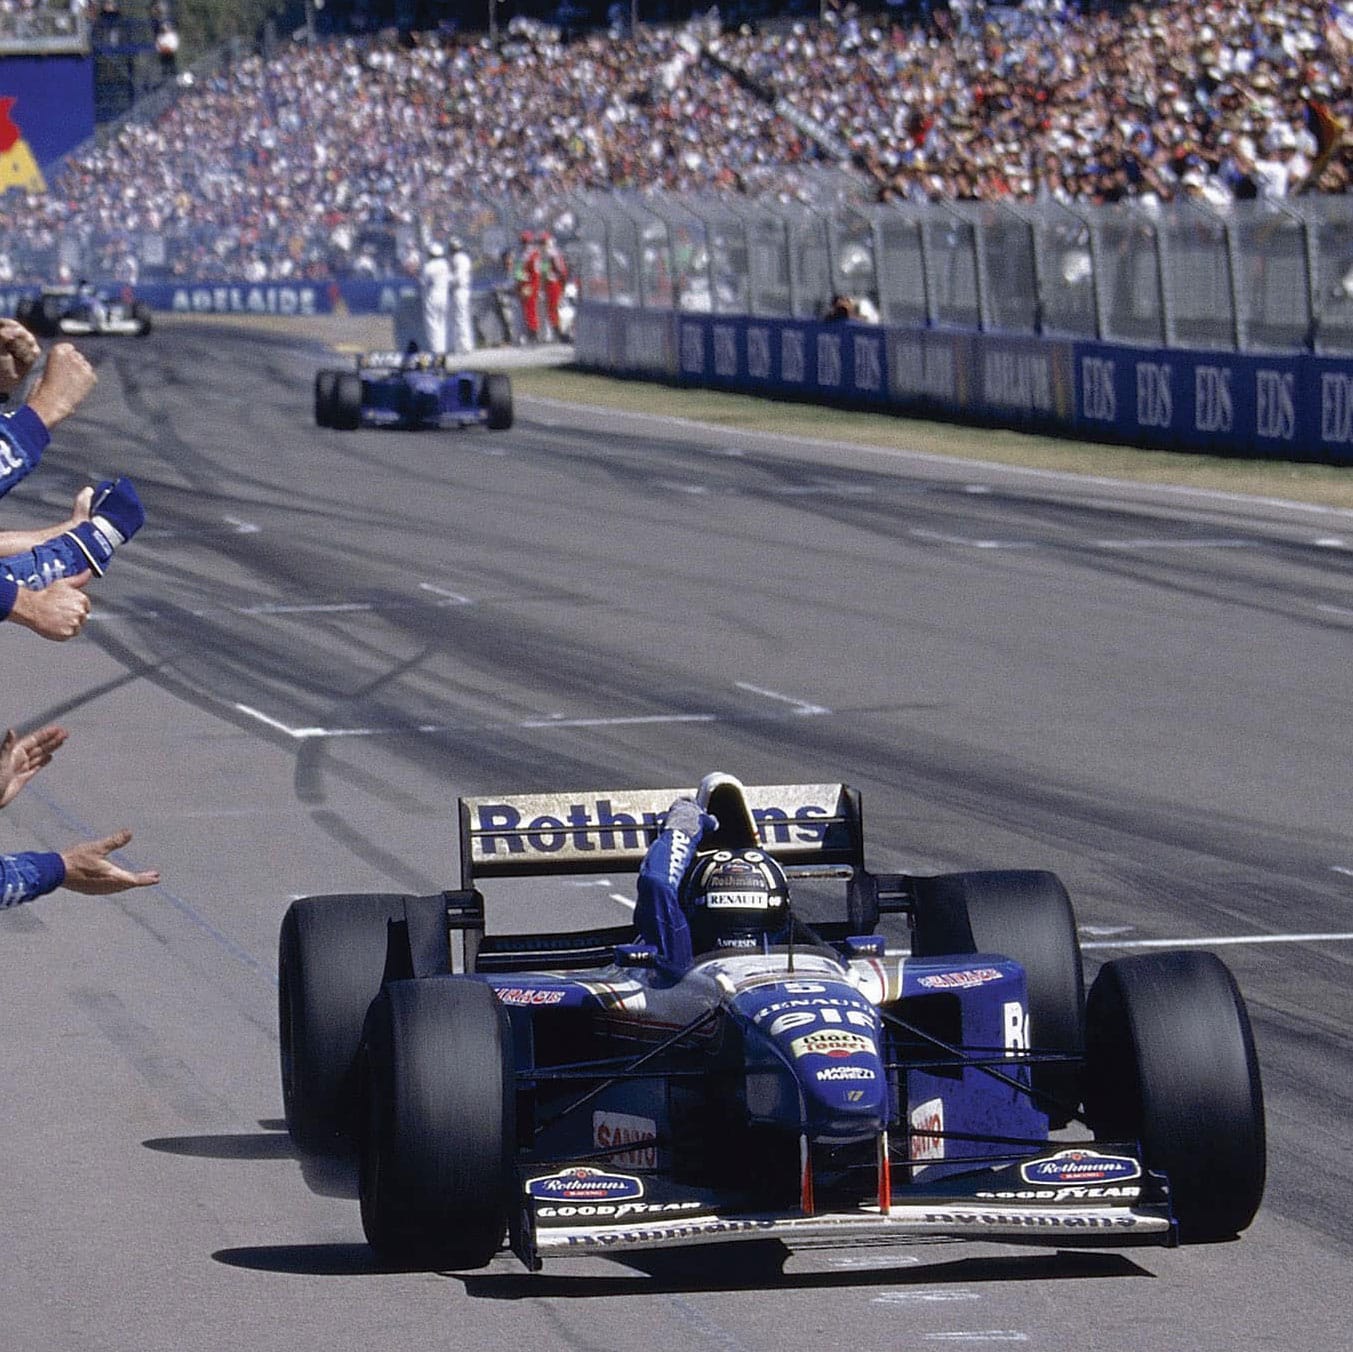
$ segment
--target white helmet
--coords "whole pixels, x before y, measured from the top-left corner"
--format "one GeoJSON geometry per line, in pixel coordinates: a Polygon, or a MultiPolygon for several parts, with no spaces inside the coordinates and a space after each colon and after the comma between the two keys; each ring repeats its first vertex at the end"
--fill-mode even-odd
{"type": "Polygon", "coordinates": [[[439,242],[433,242],[428,247],[428,253],[431,258],[439,258],[445,256],[445,247],[439,242]]]}

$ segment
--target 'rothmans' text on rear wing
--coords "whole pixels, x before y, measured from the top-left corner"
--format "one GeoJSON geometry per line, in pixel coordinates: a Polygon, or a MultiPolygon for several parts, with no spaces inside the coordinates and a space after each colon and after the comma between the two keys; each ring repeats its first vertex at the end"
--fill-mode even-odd
{"type": "MultiPolygon", "coordinates": [[[[677,796],[695,796],[696,789],[599,789],[575,793],[517,794],[460,799],[462,888],[472,889],[478,879],[496,877],[623,870],[636,872],[647,848],[659,832],[663,816],[677,796]]],[[[862,867],[862,829],[858,791],[840,783],[803,785],[739,786],[762,845],[783,863],[862,867]]]]}

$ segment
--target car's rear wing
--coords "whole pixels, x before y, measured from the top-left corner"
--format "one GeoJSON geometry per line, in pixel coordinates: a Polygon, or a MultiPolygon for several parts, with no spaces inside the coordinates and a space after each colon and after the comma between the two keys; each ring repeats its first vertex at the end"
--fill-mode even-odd
{"type": "Polygon", "coordinates": [[[453,354],[439,354],[428,352],[406,352],[395,350],[379,350],[357,354],[356,364],[358,371],[385,371],[398,372],[405,369],[443,371],[460,368],[458,358],[453,354]]]}
{"type": "Polygon", "coordinates": [[[575,793],[517,793],[460,799],[461,887],[468,891],[485,878],[620,871],[637,873],[644,854],[661,829],[662,818],[677,797],[699,795],[720,820],[720,830],[700,842],[703,847],[758,843],[783,864],[863,869],[863,833],[859,791],[842,784],[744,786],[725,778],[709,792],[706,785],[695,788],[589,790],[575,793]],[[757,842],[745,838],[754,828],[757,842]]]}

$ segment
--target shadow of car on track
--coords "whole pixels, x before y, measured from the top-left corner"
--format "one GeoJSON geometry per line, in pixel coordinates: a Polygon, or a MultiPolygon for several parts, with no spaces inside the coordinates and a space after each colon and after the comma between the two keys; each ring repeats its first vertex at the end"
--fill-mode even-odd
{"type": "Polygon", "coordinates": [[[306,1186],[317,1195],[352,1200],[358,1196],[355,1162],[309,1156],[297,1150],[280,1118],[259,1121],[260,1131],[146,1139],[142,1144],[148,1149],[163,1153],[195,1158],[255,1161],[285,1159],[296,1160],[306,1186]]]}
{"type": "MultiPolygon", "coordinates": [[[[1151,1277],[1151,1273],[1122,1253],[1062,1251],[997,1257],[973,1257],[937,1263],[824,1272],[785,1273],[781,1266],[792,1253],[778,1241],[754,1242],[739,1246],[744,1252],[722,1249],[715,1264],[707,1248],[638,1254],[624,1259],[607,1258],[633,1273],[571,1275],[559,1269],[546,1273],[508,1272],[444,1273],[462,1284],[471,1298],[507,1301],[548,1297],[568,1299],[633,1296],[639,1288],[648,1294],[690,1294],[702,1292],[745,1290],[833,1290],[875,1286],[932,1285],[939,1283],[1016,1282],[1151,1277]]],[[[214,1251],[211,1258],[224,1265],[251,1270],[298,1275],[333,1276],[386,1275],[397,1272],[425,1270],[384,1264],[365,1244],[298,1244],[236,1247],[214,1251]]]]}

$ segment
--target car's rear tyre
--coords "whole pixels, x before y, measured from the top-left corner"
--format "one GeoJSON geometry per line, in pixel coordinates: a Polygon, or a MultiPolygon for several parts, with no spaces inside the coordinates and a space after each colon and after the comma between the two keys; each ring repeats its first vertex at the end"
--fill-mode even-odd
{"type": "Polygon", "coordinates": [[[292,903],[282,921],[279,943],[279,1043],[284,1112],[289,1133],[298,1147],[311,1154],[341,1156],[352,1154],[357,1136],[356,1056],[368,1007],[380,988],[385,966],[388,921],[404,916],[404,898],[398,894],[343,894],[303,898],[292,903]]]}
{"type": "Polygon", "coordinates": [[[335,389],[340,372],[329,369],[318,371],[315,378],[314,391],[314,412],[317,426],[324,428],[332,426],[335,389]]]}
{"type": "Polygon", "coordinates": [[[18,300],[16,305],[15,316],[17,322],[31,330],[36,308],[36,302],[31,298],[25,297],[18,300]]]}
{"type": "Polygon", "coordinates": [[[369,1011],[360,1056],[363,1107],[359,1165],[359,1192],[364,1233],[382,1259],[442,1269],[484,1267],[500,1249],[515,1196],[515,1069],[508,1017],[489,986],[461,976],[387,983],[369,1011]]]}
{"type": "Polygon", "coordinates": [[[1214,953],[1189,951],[1132,956],[1105,964],[1092,985],[1087,1006],[1086,1119],[1099,1140],[1139,1140],[1146,1167],[1168,1177],[1174,1214],[1184,1242],[1208,1242],[1230,1238],[1249,1226],[1262,1200],[1266,1175],[1266,1132],[1261,1082],[1248,1012],[1230,971],[1214,953]]]}
{"type": "Polygon", "coordinates": [[[355,430],[360,426],[363,397],[362,382],[360,375],[350,372],[340,372],[336,377],[331,406],[331,421],[329,425],[339,430],[355,430]]]}
{"type": "Polygon", "coordinates": [[[918,957],[981,952],[1000,955],[1018,962],[1026,973],[1030,1050],[1057,1054],[1071,1060],[1031,1066],[1031,1079],[1036,1104],[1048,1114],[1051,1128],[1063,1127],[1075,1117],[1081,1100],[1080,1063],[1084,1049],[1085,984],[1075,916],[1067,891],[1054,873],[1036,870],[966,872],[912,880],[914,903],[913,951],[918,957]]]}
{"type": "Polygon", "coordinates": [[[506,430],[512,427],[514,416],[512,389],[509,376],[501,373],[490,373],[485,376],[481,391],[481,402],[486,411],[486,426],[491,430],[506,430]]]}
{"type": "Polygon", "coordinates": [[[27,302],[26,317],[21,314],[20,319],[30,331],[39,338],[49,338],[58,336],[62,311],[62,305],[59,298],[50,296],[41,296],[27,302]]]}
{"type": "Polygon", "coordinates": [[[134,302],[131,307],[131,316],[137,327],[137,336],[148,336],[153,327],[152,312],[150,306],[143,302],[134,302]]]}

